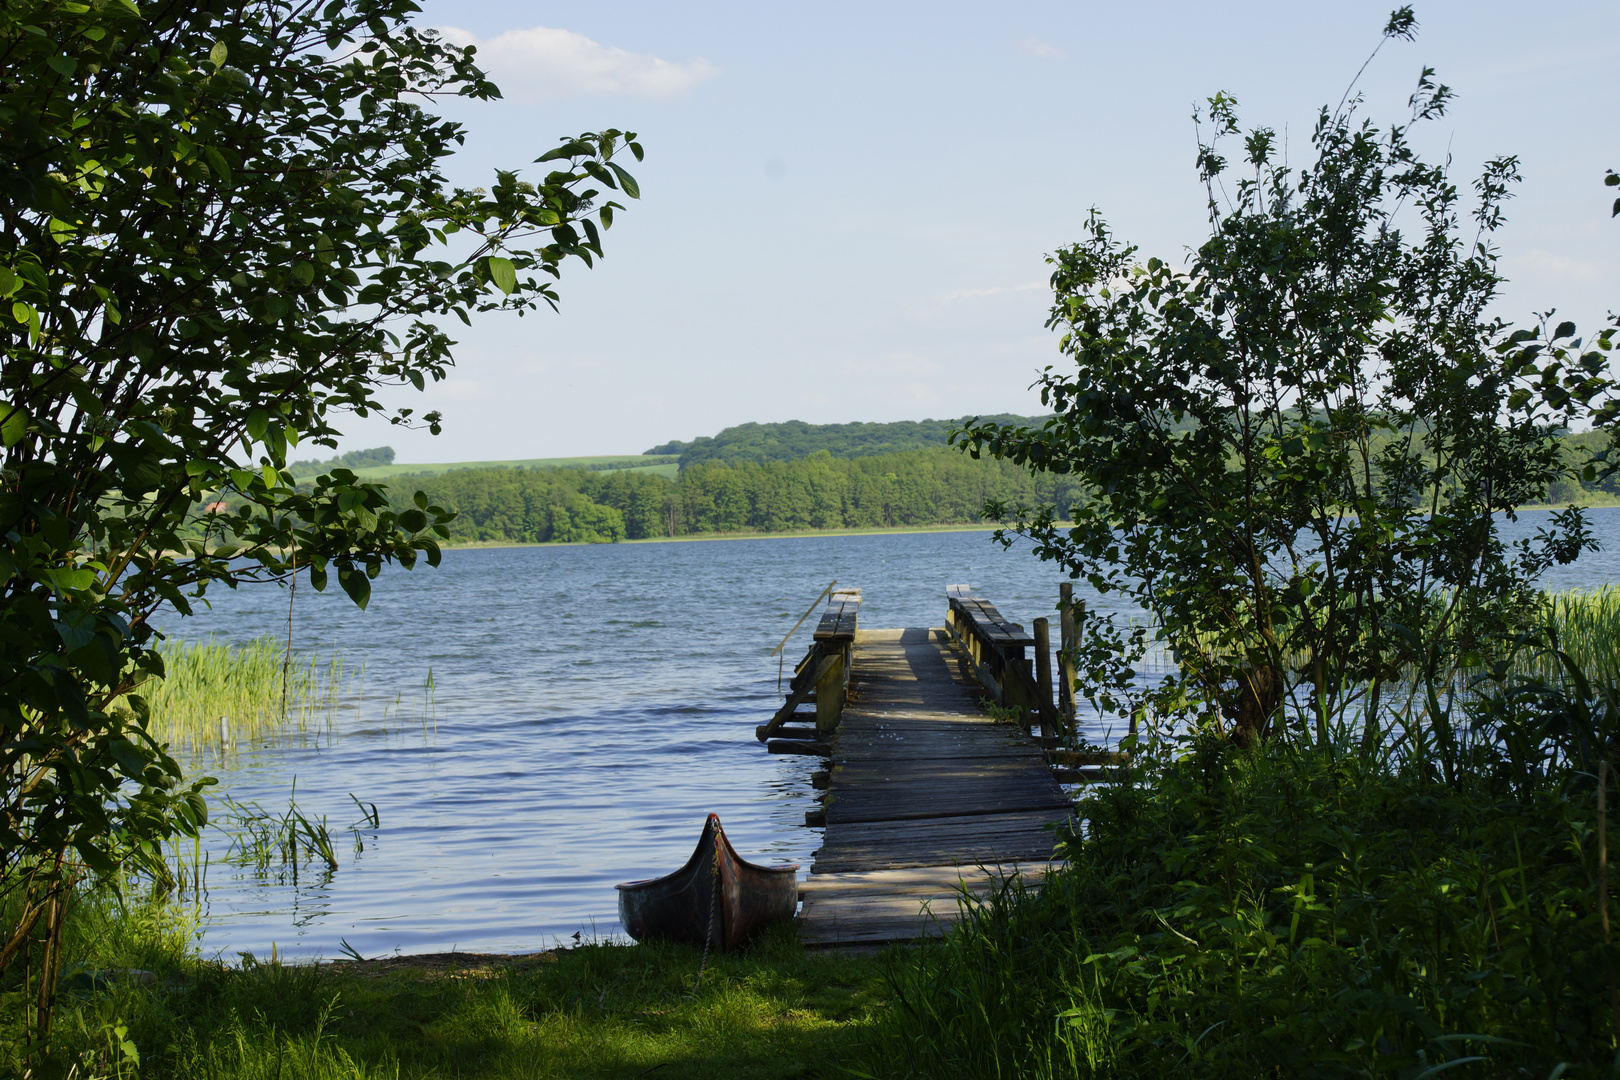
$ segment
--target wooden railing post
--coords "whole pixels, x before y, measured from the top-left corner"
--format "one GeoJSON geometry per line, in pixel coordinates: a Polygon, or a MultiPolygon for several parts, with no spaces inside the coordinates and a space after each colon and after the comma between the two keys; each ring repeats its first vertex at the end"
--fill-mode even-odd
{"type": "Polygon", "coordinates": [[[1036,689],[1043,736],[1052,737],[1056,735],[1056,713],[1052,699],[1052,672],[1050,650],[1050,633],[1049,620],[1043,617],[1034,619],[1033,626],[1035,642],[1036,689]]]}
{"type": "Polygon", "coordinates": [[[846,675],[848,668],[848,647],[837,650],[834,654],[834,662],[829,666],[816,685],[816,707],[817,729],[824,737],[836,729],[840,720],[845,696],[846,675]]]}
{"type": "Polygon", "coordinates": [[[1077,646],[1077,621],[1075,616],[1072,583],[1066,582],[1060,584],[1060,642],[1058,696],[1058,710],[1060,726],[1068,733],[1074,730],[1076,715],[1074,696],[1074,686],[1077,676],[1074,652],[1077,646]]]}

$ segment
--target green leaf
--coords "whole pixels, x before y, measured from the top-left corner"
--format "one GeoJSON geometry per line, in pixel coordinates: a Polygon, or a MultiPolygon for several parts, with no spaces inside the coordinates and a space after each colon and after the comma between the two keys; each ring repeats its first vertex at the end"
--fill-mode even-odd
{"type": "Polygon", "coordinates": [[[508,295],[515,291],[517,285],[516,270],[513,263],[504,257],[491,256],[486,259],[486,265],[492,281],[504,293],[508,295]]]}
{"type": "Polygon", "coordinates": [[[57,631],[66,652],[71,653],[76,651],[91,643],[95,636],[93,625],[77,624],[59,620],[56,624],[57,631]]]}
{"type": "Polygon", "coordinates": [[[1559,324],[1554,332],[1553,337],[1555,340],[1572,336],[1576,333],[1577,329],[1576,324],[1571,321],[1564,321],[1559,324]]]}
{"type": "Polygon", "coordinates": [[[134,743],[123,737],[115,737],[108,740],[107,749],[121,770],[131,779],[140,780],[143,776],[149,760],[134,743]]]}
{"type": "Polygon", "coordinates": [[[47,58],[46,63],[53,70],[65,77],[72,77],[76,69],[76,59],[62,55],[56,55],[47,58]]]}
{"type": "Polygon", "coordinates": [[[618,178],[621,186],[625,194],[633,198],[639,198],[639,187],[632,175],[616,163],[609,161],[608,166],[618,178]]]}
{"type": "Polygon", "coordinates": [[[90,588],[96,582],[96,574],[93,570],[62,567],[44,568],[39,574],[60,593],[80,591],[90,588]]]}
{"type": "Polygon", "coordinates": [[[209,58],[216,68],[222,67],[225,63],[228,56],[228,49],[225,43],[216,41],[210,49],[209,58]]]}
{"type": "Polygon", "coordinates": [[[0,403],[0,443],[7,447],[14,445],[23,438],[27,431],[28,415],[21,407],[5,403],[0,403]]]}
{"type": "Polygon", "coordinates": [[[338,574],[340,585],[355,604],[363,610],[367,607],[371,589],[370,581],[363,570],[353,567],[339,568],[338,574]]]}
{"type": "Polygon", "coordinates": [[[7,297],[16,291],[20,282],[17,276],[10,268],[0,267],[0,297],[7,297]]]}
{"type": "Polygon", "coordinates": [[[539,156],[535,161],[539,163],[589,154],[594,152],[593,148],[587,143],[576,140],[571,140],[539,156]]]}

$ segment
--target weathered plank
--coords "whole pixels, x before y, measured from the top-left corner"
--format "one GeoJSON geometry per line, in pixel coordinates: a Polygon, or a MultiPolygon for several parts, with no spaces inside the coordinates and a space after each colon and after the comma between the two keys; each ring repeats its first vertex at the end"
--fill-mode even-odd
{"type": "Polygon", "coordinates": [[[947,866],[840,873],[814,873],[801,887],[800,940],[811,946],[863,945],[915,940],[939,935],[960,919],[961,905],[972,897],[981,898],[1016,881],[1026,887],[1039,886],[1048,867],[1044,859],[1032,864],[1009,864],[992,868],[947,866]]]}
{"type": "MultiPolygon", "coordinates": [[[[1041,875],[1053,852],[1053,824],[1068,819],[1072,809],[1039,747],[1018,728],[990,721],[978,708],[979,686],[945,630],[858,630],[852,642],[850,695],[834,742],[825,807],[826,833],[802,894],[801,939],[812,945],[869,944],[926,937],[955,920],[964,882],[980,893],[994,880],[979,867],[1021,866],[1026,875],[1041,875]]],[[[1015,647],[1022,628],[1000,621],[997,646],[1015,647]]]]}
{"type": "Polygon", "coordinates": [[[888,868],[955,865],[973,866],[982,863],[1044,861],[1053,849],[1053,823],[1067,820],[1067,809],[988,815],[956,816],[906,821],[898,827],[886,822],[829,823],[822,848],[815,857],[815,874],[888,868]]]}

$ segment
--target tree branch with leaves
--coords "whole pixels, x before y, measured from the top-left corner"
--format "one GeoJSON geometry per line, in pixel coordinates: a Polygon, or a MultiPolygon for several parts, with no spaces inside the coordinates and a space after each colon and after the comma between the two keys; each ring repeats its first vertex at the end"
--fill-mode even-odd
{"type": "MultiPolygon", "coordinates": [[[[303,569],[319,590],[333,577],[362,608],[383,565],[437,564],[449,514],[424,498],[396,511],[382,488],[336,468],[301,493],[287,470],[287,453],[302,442],[335,447],[344,417],[379,415],[439,432],[441,416],[381,404],[381,388],[442,380],[454,360],[445,318],[557,306],[561,271],[571,260],[592,266],[622,196],[640,196],[620,158],[643,154],[634,134],[611,130],[572,137],[537,158],[542,174],[498,171],[488,190],[452,186],[441,171],[465,132],[428,111],[435,97],[498,98],[468,49],[413,25],[409,0],[261,0],[233,3],[23,0],[0,11],[0,890],[21,891],[21,919],[0,936],[0,974],[19,956],[49,957],[60,928],[35,941],[75,866],[108,873],[176,833],[194,833],[206,820],[201,788],[148,733],[141,684],[163,674],[150,619],[165,603],[184,615],[212,587],[283,581],[303,569]],[[204,505],[223,490],[242,497],[234,514],[208,513],[204,505]]],[[[47,1030],[52,977],[46,966],[33,1008],[47,1030]]]]}

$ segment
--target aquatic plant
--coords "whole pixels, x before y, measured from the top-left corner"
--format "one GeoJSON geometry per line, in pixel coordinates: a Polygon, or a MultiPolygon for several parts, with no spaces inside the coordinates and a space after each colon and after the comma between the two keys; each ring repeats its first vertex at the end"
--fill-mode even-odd
{"type": "Polygon", "coordinates": [[[195,751],[226,747],[238,741],[252,741],[281,730],[306,731],[330,726],[331,714],[346,680],[343,657],[335,653],[327,660],[305,655],[288,656],[283,643],[267,635],[238,646],[212,637],[199,641],[168,641],[158,648],[165,666],[165,678],[150,680],[141,687],[150,711],[149,730],[156,739],[195,751]]]}

